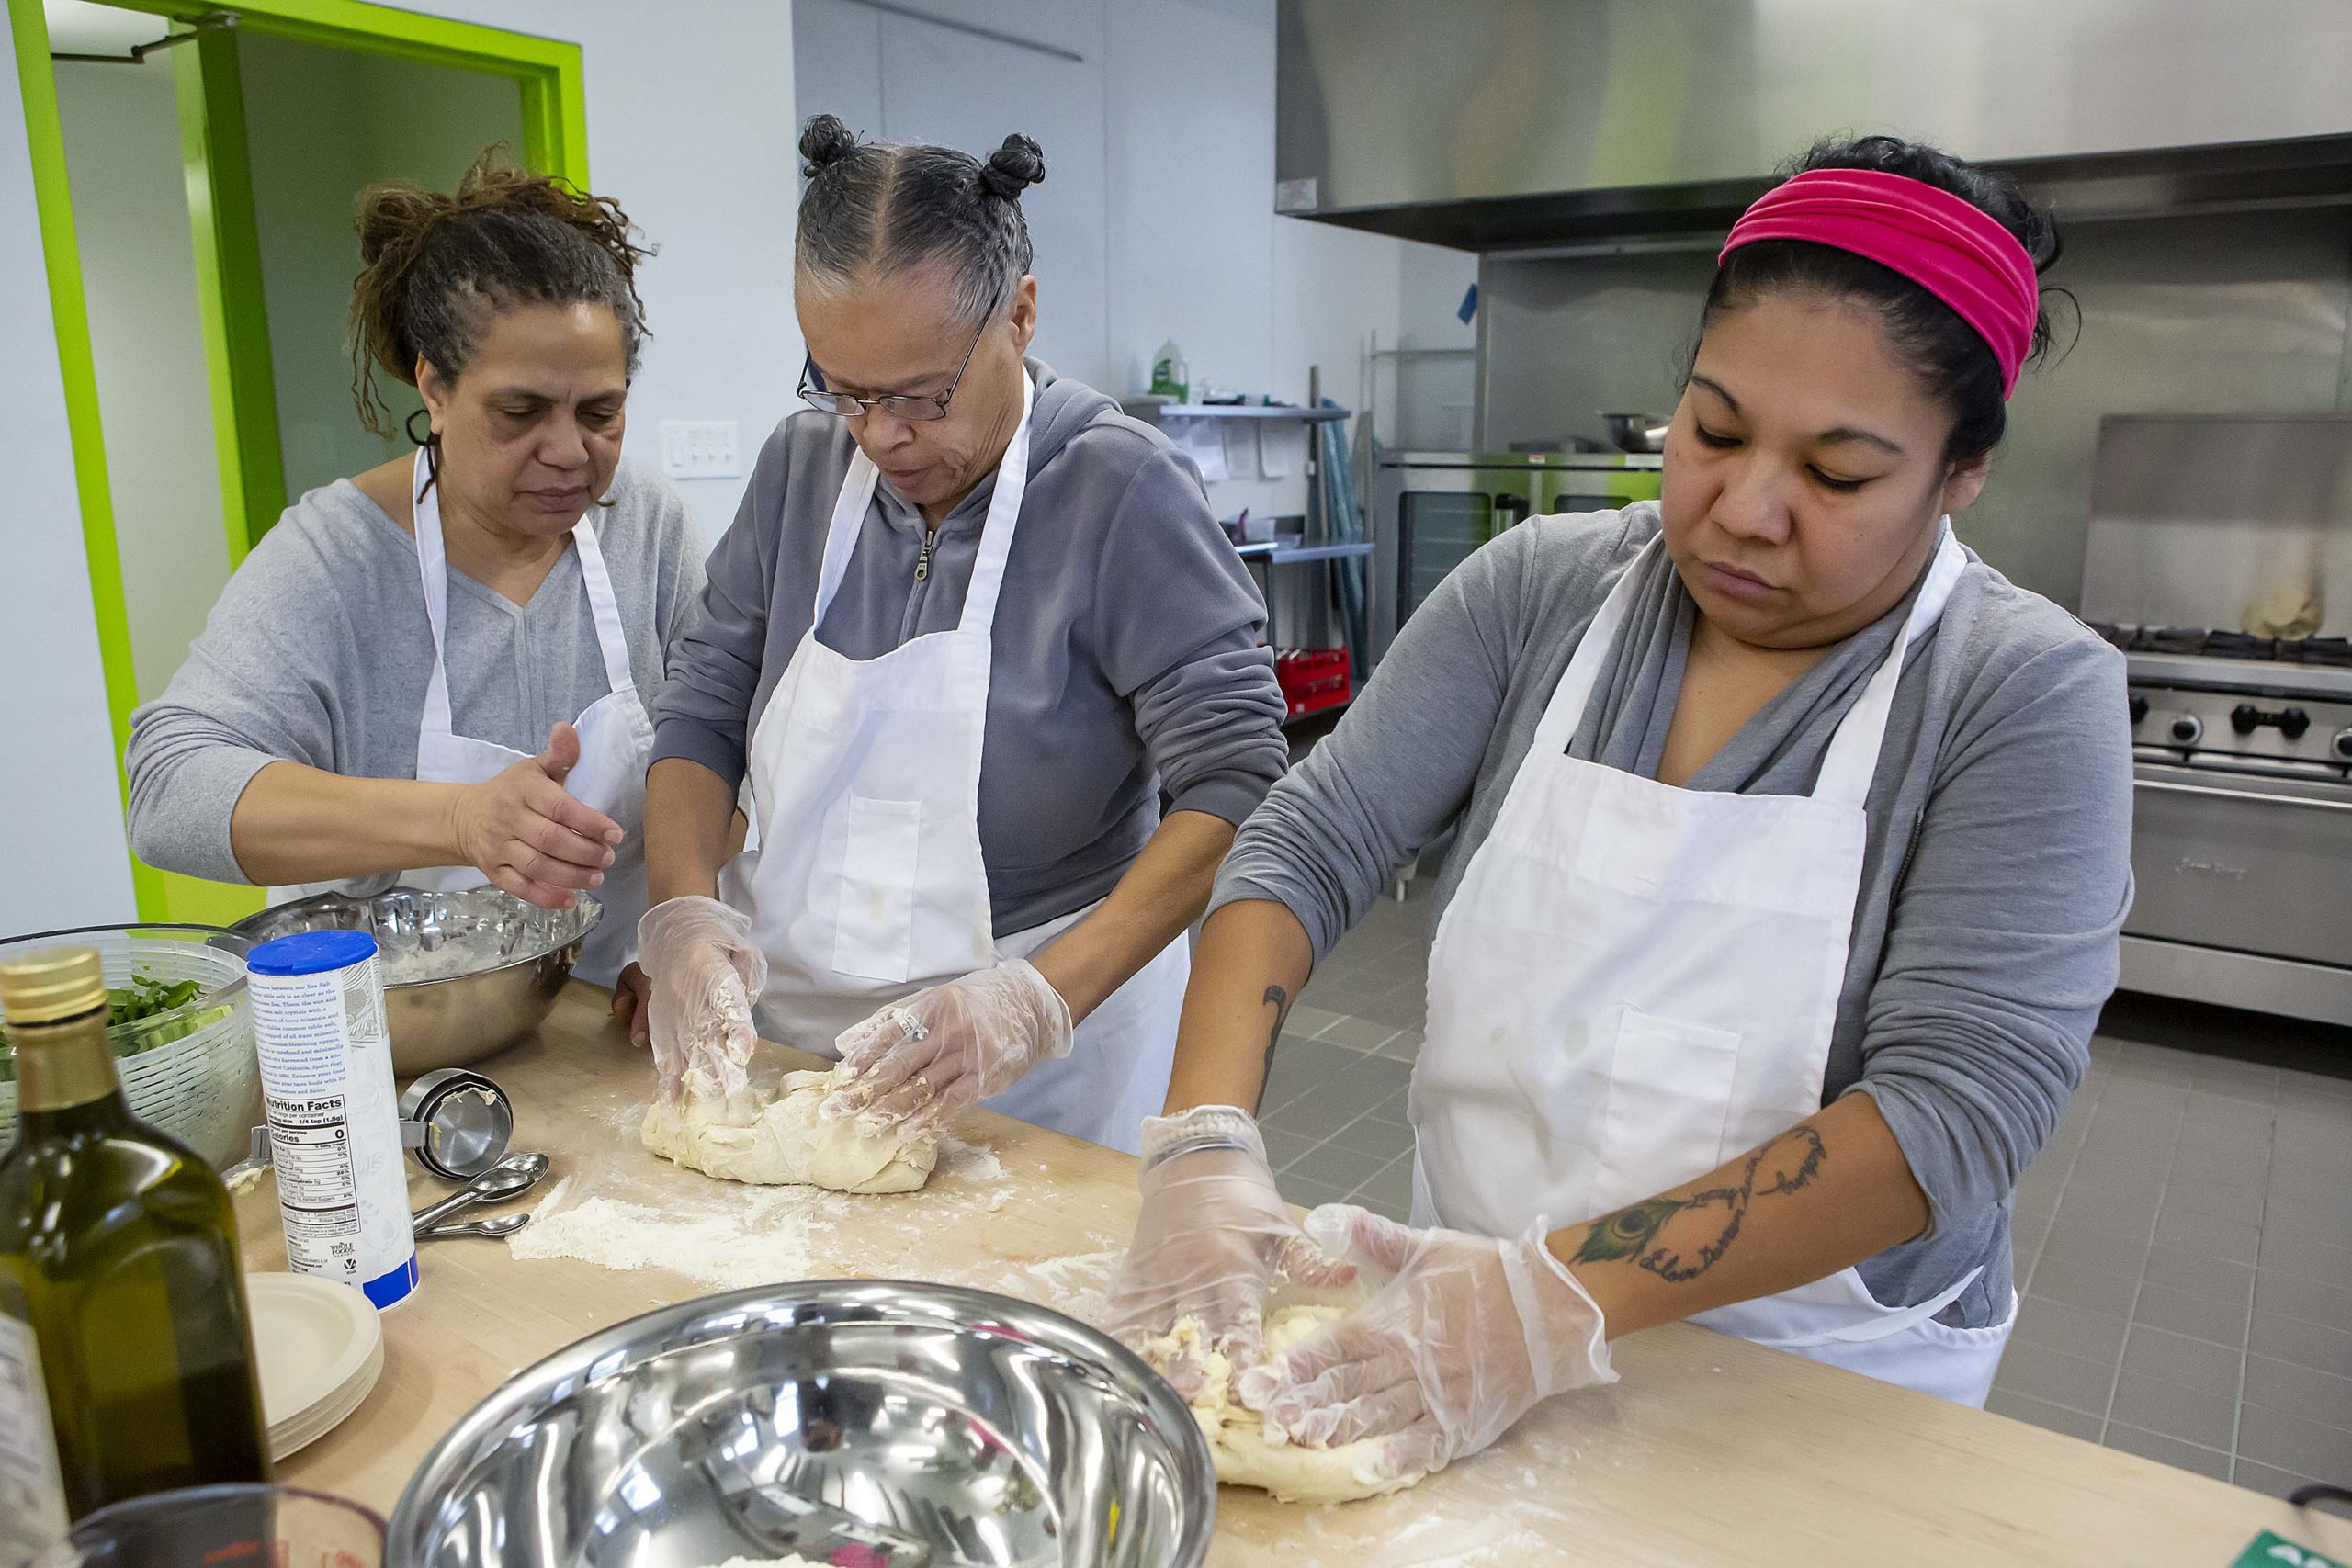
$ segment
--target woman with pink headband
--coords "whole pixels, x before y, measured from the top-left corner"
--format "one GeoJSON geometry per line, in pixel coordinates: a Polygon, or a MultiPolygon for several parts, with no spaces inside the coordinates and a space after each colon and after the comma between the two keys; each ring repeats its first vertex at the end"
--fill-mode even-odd
{"type": "Polygon", "coordinates": [[[1167,1112],[1145,1125],[1142,1215],[1112,1302],[1121,1331],[1140,1342],[1193,1319],[1272,1431],[1308,1447],[1379,1439],[1374,1480],[1414,1477],[1490,1443],[1544,1396],[1611,1380],[1611,1339],[1682,1319],[1955,1400],[1982,1404],[2015,1315],[2007,1217],[2012,1188],[2079,1082],[2130,896],[2131,768],[2122,660],[2064,611],[2007,581],[1957,541],[1951,525],[1984,489],[2018,374],[2050,342],[2036,276],[2058,252],[2055,229],[2007,182],[1930,149],[1877,137],[1816,148],[1738,221],[1723,250],[1665,447],[1661,502],[1529,521],[1479,550],[1414,615],[1355,708],[1246,824],[1219,877],[1187,997],[1167,1112]],[[1449,829],[1422,1045],[1409,1100],[1418,1148],[1412,1227],[1339,1206],[1291,1222],[1252,1114],[1292,998],[1400,866],[1449,829]],[[1355,1275],[1374,1288],[1351,1315],[1271,1359],[1260,1337],[1269,1298],[1355,1275]]]}

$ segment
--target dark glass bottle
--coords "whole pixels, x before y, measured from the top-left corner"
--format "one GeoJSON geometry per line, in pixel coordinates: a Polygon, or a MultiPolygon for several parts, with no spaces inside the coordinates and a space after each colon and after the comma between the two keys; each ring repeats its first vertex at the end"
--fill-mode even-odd
{"type": "Polygon", "coordinates": [[[38,1357],[54,1438],[54,1468],[69,1517],[127,1498],[181,1486],[269,1480],[267,1447],[232,1201],[218,1173],[172,1137],[134,1119],[122,1091],[107,1034],[107,999],[97,952],[87,948],[47,950],[0,965],[0,1009],[13,1050],[19,1100],[16,1142],[0,1159],[0,1335],[38,1357]]]}

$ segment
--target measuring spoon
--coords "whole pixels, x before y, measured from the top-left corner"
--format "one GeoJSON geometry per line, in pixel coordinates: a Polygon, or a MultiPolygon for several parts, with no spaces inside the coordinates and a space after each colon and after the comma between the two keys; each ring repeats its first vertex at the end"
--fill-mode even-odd
{"type": "Polygon", "coordinates": [[[512,1235],[529,1223],[531,1216],[527,1212],[509,1213],[475,1222],[447,1224],[419,1230],[415,1238],[420,1241],[475,1237],[496,1239],[512,1235]]]}
{"type": "Polygon", "coordinates": [[[552,1162],[543,1152],[509,1155],[449,1196],[413,1214],[413,1225],[419,1233],[459,1209],[480,1203],[503,1201],[528,1190],[546,1175],[552,1162]]]}

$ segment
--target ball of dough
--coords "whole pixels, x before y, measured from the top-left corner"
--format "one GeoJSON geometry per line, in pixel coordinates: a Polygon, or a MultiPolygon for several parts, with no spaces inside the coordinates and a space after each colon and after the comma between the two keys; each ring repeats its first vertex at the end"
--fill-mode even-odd
{"type": "Polygon", "coordinates": [[[643,1145],[659,1156],[715,1177],[756,1184],[805,1184],[854,1193],[901,1192],[922,1189],[935,1167],[936,1135],[866,1134],[855,1120],[820,1121],[817,1108],[840,1084],[840,1068],[830,1071],[794,1072],[722,1101],[689,1098],[675,1107],[657,1101],[648,1109],[641,1131],[643,1145]]]}
{"type": "MultiPolygon", "coordinates": [[[[1205,1375],[1189,1407],[1208,1440],[1219,1482],[1259,1488],[1287,1503],[1326,1504],[1358,1500],[1404,1489],[1425,1478],[1426,1472],[1383,1478],[1375,1469],[1382,1440],[1369,1439],[1326,1449],[1294,1447],[1264,1429],[1261,1416],[1232,1396],[1230,1366],[1225,1355],[1206,1346],[1198,1319],[1180,1318],[1170,1334],[1146,1343],[1141,1351],[1147,1361],[1160,1370],[1178,1359],[1196,1360],[1205,1375]]],[[[1325,1325],[1347,1315],[1345,1307],[1302,1303],[1277,1308],[1265,1321],[1264,1340],[1268,1356],[1278,1356],[1325,1325]]]]}

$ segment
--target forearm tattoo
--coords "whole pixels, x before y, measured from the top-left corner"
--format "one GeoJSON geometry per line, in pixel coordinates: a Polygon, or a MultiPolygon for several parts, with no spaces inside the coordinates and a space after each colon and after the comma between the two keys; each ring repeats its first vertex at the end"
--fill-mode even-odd
{"type": "Polygon", "coordinates": [[[1291,1005],[1291,999],[1286,989],[1279,985],[1271,985],[1266,987],[1261,1001],[1274,1010],[1270,1027],[1258,1099],[1262,1105],[1266,1079],[1270,1077],[1276,1047],[1291,1005]]]}
{"type": "Polygon", "coordinates": [[[1826,1157],[1821,1136],[1813,1126],[1802,1124],[1763,1144],[1748,1156],[1736,1181],[1679,1197],[1657,1197],[1642,1201],[1595,1221],[1570,1261],[1587,1263],[1630,1260],[1670,1282],[1684,1282],[1704,1273],[1720,1259],[1737,1237],[1750,1204],[1757,1200],[1802,1190],[1813,1183],[1826,1157]]]}

